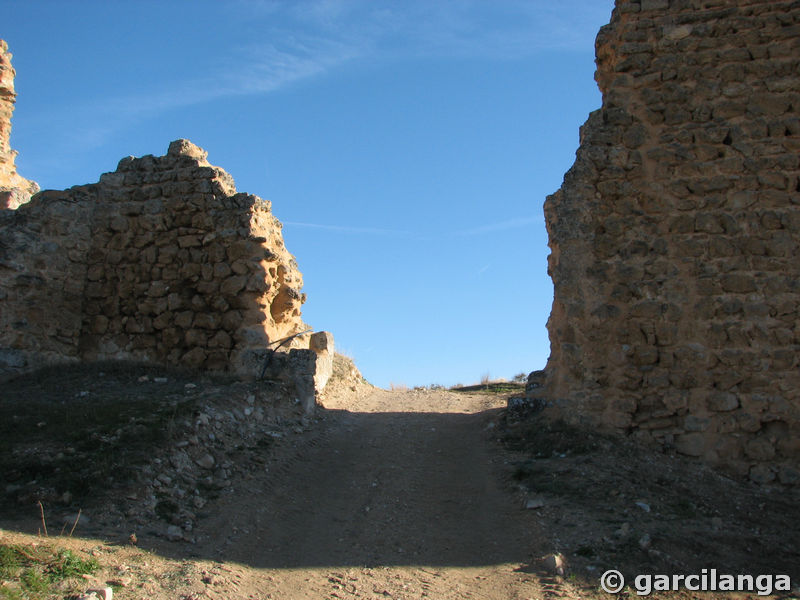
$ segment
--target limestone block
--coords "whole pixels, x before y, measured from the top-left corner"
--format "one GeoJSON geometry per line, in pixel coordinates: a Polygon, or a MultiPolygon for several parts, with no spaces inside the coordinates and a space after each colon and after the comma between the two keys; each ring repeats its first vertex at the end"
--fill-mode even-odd
{"type": "Polygon", "coordinates": [[[316,357],[314,375],[314,387],[316,392],[320,393],[326,385],[333,372],[334,344],[333,335],[329,332],[316,332],[310,336],[309,348],[315,353],[316,357]]]}
{"type": "Polygon", "coordinates": [[[224,331],[218,331],[209,339],[208,344],[209,348],[220,348],[229,349],[232,347],[233,343],[231,336],[224,331]]]}
{"type": "Polygon", "coordinates": [[[707,403],[708,403],[708,409],[712,411],[731,411],[739,407],[739,399],[735,394],[727,392],[716,392],[709,395],[707,403]]]}
{"type": "Polygon", "coordinates": [[[220,291],[223,295],[232,297],[236,295],[246,287],[247,279],[243,276],[239,275],[235,275],[225,279],[220,286],[220,291]]]}
{"type": "Polygon", "coordinates": [[[192,348],[204,348],[209,338],[207,331],[199,329],[189,329],[184,336],[184,340],[187,347],[192,348]]]}
{"type": "Polygon", "coordinates": [[[706,448],[706,436],[698,432],[681,434],[675,438],[675,447],[678,452],[685,455],[697,457],[702,456],[706,448]]]}
{"type": "Polygon", "coordinates": [[[317,367],[317,355],[313,350],[299,349],[294,349],[289,353],[288,368],[297,399],[307,414],[312,413],[316,405],[316,391],[315,378],[317,367]]]}
{"type": "Polygon", "coordinates": [[[198,346],[185,353],[181,358],[182,364],[194,368],[201,368],[204,364],[208,355],[202,347],[198,346]]]}
{"type": "Polygon", "coordinates": [[[709,418],[696,416],[697,415],[687,415],[684,421],[684,427],[687,432],[702,432],[708,430],[711,422],[709,418]]]}
{"type": "Polygon", "coordinates": [[[756,483],[762,484],[769,483],[775,480],[776,476],[775,471],[769,466],[765,464],[756,464],[750,468],[749,475],[750,479],[756,483]]]}
{"type": "Polygon", "coordinates": [[[180,139],[170,143],[168,149],[167,156],[186,156],[197,160],[198,164],[207,164],[206,160],[208,153],[186,139],[180,139]]]}
{"type": "Polygon", "coordinates": [[[796,485],[800,484],[800,470],[791,466],[785,465],[779,468],[778,475],[780,482],[787,485],[796,485]]]}
{"type": "Polygon", "coordinates": [[[153,327],[158,330],[162,330],[168,328],[172,324],[173,320],[173,314],[165,312],[157,316],[153,321],[153,327]]]}
{"type": "Polygon", "coordinates": [[[222,318],[217,314],[208,312],[205,312],[195,315],[194,322],[194,327],[202,329],[217,330],[221,325],[222,318]]]}

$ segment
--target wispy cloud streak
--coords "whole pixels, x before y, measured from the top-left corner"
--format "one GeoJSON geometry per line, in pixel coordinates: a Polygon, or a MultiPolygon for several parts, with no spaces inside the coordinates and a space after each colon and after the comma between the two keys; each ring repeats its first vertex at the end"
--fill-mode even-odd
{"type": "Polygon", "coordinates": [[[543,225],[543,217],[519,217],[499,222],[493,223],[453,232],[454,235],[461,236],[472,236],[488,234],[515,229],[524,228],[528,228],[535,225],[543,225]]]}
{"type": "Polygon", "coordinates": [[[301,222],[285,221],[283,223],[284,226],[323,230],[333,232],[349,234],[363,234],[387,236],[402,236],[411,234],[407,231],[365,227],[341,226],[335,225],[301,222]]]}
{"type": "Polygon", "coordinates": [[[517,60],[550,49],[571,49],[591,43],[599,13],[610,12],[610,7],[597,0],[573,0],[569,11],[556,10],[551,0],[510,0],[494,3],[472,0],[453,2],[431,2],[427,0],[390,0],[378,3],[367,0],[312,0],[301,2],[265,0],[258,2],[248,0],[230,4],[223,15],[260,34],[243,35],[240,43],[222,48],[201,74],[197,69],[187,69],[187,77],[160,88],[155,87],[124,95],[82,99],[84,105],[73,107],[72,117],[87,134],[83,143],[97,146],[120,128],[173,110],[234,97],[269,94],[300,81],[330,73],[353,61],[377,61],[400,58],[478,58],[494,60],[517,60]]]}

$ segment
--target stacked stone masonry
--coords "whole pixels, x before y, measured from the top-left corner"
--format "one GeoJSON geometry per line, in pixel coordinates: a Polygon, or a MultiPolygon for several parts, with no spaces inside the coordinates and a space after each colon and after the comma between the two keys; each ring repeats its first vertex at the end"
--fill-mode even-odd
{"type": "Polygon", "coordinates": [[[16,97],[14,84],[15,72],[11,64],[12,57],[4,40],[0,40],[0,208],[15,208],[30,199],[31,195],[39,191],[38,185],[18,175],[15,163],[17,153],[11,149],[10,139],[11,129],[11,118],[14,108],[16,97]]]}
{"type": "Polygon", "coordinates": [[[545,372],[532,375],[530,393],[550,399],[569,418],[620,430],[761,482],[800,483],[800,46],[800,3],[796,0],[617,0],[611,21],[597,36],[597,79],[604,102],[581,129],[581,146],[560,190],[546,200],[545,211],[551,251],[548,265],[556,293],[549,323],[551,355],[545,372]]]}
{"type": "MultiPolygon", "coordinates": [[[[131,360],[256,375],[272,343],[308,329],[301,319],[302,276],[283,242],[280,224],[270,211],[270,203],[255,196],[236,192],[232,178],[224,171],[207,163],[205,152],[184,139],[171,143],[166,157],[123,158],[115,172],[102,175],[99,182],[62,191],[43,191],[15,210],[0,210],[0,375],[10,375],[46,364],[68,360],[131,360]]],[[[308,334],[283,349],[310,347],[308,334]]]]}

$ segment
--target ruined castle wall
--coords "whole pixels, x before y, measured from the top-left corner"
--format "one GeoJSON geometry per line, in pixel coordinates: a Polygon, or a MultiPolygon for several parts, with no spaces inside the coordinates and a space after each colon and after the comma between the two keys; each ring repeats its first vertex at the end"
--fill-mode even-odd
{"type": "Polygon", "coordinates": [[[12,56],[4,40],[0,40],[0,208],[14,208],[29,200],[30,196],[39,190],[37,184],[18,175],[15,164],[16,152],[11,149],[10,139],[11,129],[11,119],[16,99],[16,94],[14,84],[15,72],[11,64],[12,56]]]}
{"type": "Polygon", "coordinates": [[[116,172],[104,174],[98,183],[64,190],[42,192],[16,210],[0,210],[0,374],[10,374],[61,360],[138,360],[207,369],[252,373],[271,342],[307,329],[301,320],[302,277],[283,243],[280,224],[270,211],[270,203],[250,194],[237,193],[231,176],[207,162],[205,152],[183,139],[172,143],[166,156],[122,159],[116,172]]]}
{"type": "Polygon", "coordinates": [[[86,256],[91,246],[91,205],[60,201],[56,194],[41,194],[38,201],[18,210],[0,210],[0,376],[24,370],[29,365],[67,360],[77,360],[79,356],[78,343],[83,321],[83,295],[87,270],[86,256]]]}
{"type": "Polygon", "coordinates": [[[597,78],[604,102],[581,129],[581,147],[561,189],[546,200],[545,210],[551,250],[549,265],[556,295],[548,324],[552,350],[541,391],[570,418],[624,431],[690,456],[696,456],[761,482],[800,483],[800,82],[800,2],[789,0],[618,0],[610,23],[597,35],[597,78]]]}

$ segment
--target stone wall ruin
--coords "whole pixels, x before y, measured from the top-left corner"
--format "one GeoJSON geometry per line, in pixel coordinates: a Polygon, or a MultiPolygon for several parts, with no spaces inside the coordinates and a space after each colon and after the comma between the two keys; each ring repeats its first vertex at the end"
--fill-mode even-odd
{"type": "Polygon", "coordinates": [[[15,160],[17,153],[11,149],[10,141],[11,125],[11,117],[16,99],[14,83],[15,72],[11,64],[12,55],[8,50],[5,40],[0,40],[0,208],[14,208],[29,200],[30,196],[39,191],[39,187],[36,183],[23,178],[16,171],[15,160]]]}
{"type": "MultiPolygon", "coordinates": [[[[184,139],[172,142],[166,155],[123,158],[115,172],[101,175],[99,183],[41,192],[15,210],[0,210],[0,375],[11,375],[44,365],[72,360],[129,360],[258,376],[277,341],[309,329],[301,319],[302,278],[294,259],[284,246],[280,224],[271,211],[270,203],[251,194],[237,193],[231,176],[206,161],[207,153],[184,139]]],[[[321,363],[330,362],[333,342],[329,334],[300,335],[283,349],[293,357],[276,359],[276,363],[303,375],[303,401],[310,408],[321,363]]]]}
{"type": "Polygon", "coordinates": [[[309,412],[331,373],[334,350],[332,334],[324,332],[313,333],[301,319],[302,277],[295,260],[284,246],[281,224],[272,213],[270,203],[253,195],[237,192],[231,175],[207,162],[207,153],[187,140],[172,141],[166,155],[122,158],[116,171],[102,175],[98,183],[38,193],[38,185],[17,175],[10,144],[11,116],[16,98],[13,71],[6,42],[0,39],[0,381],[43,366],[73,361],[135,361],[273,378],[284,382],[309,412]]]}
{"type": "Polygon", "coordinates": [[[551,251],[548,268],[556,292],[548,326],[552,352],[545,371],[531,374],[529,395],[548,399],[567,418],[624,432],[686,455],[697,457],[760,483],[800,484],[800,146],[800,2],[789,0],[617,0],[610,24],[602,28],[597,38],[597,80],[604,102],[582,127],[580,148],[560,190],[546,200],[545,213],[551,251]]]}

